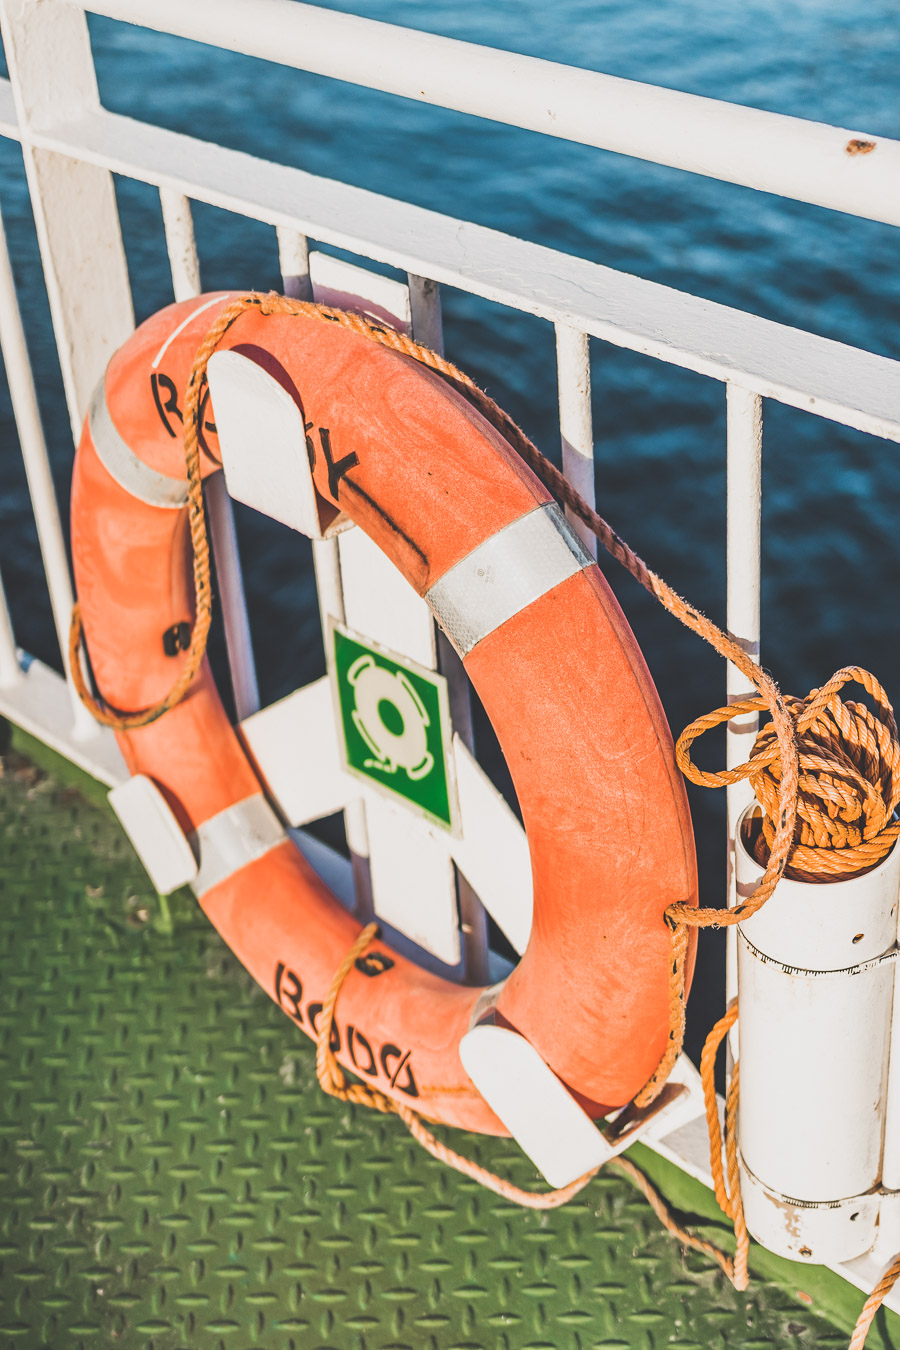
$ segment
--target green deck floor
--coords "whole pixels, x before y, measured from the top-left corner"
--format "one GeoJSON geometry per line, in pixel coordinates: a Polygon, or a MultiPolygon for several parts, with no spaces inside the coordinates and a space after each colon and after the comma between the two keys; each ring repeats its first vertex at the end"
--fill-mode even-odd
{"type": "MultiPolygon", "coordinates": [[[[737,1294],[706,1258],[683,1252],[660,1228],[643,1199],[620,1176],[601,1177],[567,1209],[543,1215],[519,1210],[441,1167],[412,1143],[401,1123],[325,1099],[317,1088],[310,1042],[262,995],[186,896],[173,901],[170,932],[145,876],[109,812],[10,752],[0,790],[0,1348],[22,1350],[151,1347],[156,1350],[583,1350],[603,1346],[640,1350],[844,1346],[847,1335],[775,1283],[755,1282],[748,1295],[737,1294]]],[[[510,1143],[462,1136],[457,1145],[524,1185],[535,1176],[510,1143]]]]}

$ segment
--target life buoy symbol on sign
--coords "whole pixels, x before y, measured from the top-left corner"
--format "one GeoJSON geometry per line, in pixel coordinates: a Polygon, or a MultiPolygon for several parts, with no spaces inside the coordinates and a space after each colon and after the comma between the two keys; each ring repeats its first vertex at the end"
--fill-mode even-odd
{"type": "Polygon", "coordinates": [[[355,660],[349,669],[347,678],[355,693],[355,706],[351,714],[354,725],[375,758],[364,761],[366,767],[394,775],[401,768],[413,782],[428,776],[434,766],[434,758],[427,746],[427,730],[430,725],[430,718],[414,686],[402,670],[392,673],[377,664],[372,654],[364,654],[355,660]]]}

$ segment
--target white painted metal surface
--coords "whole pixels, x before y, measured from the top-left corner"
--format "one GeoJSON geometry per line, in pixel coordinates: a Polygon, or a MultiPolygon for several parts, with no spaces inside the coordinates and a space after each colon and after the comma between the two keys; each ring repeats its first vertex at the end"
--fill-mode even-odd
{"type": "Polygon", "coordinates": [[[374,792],[366,793],[366,806],[372,891],[375,913],[448,966],[455,967],[460,961],[461,953],[454,868],[447,835],[403,807],[374,792]]]}
{"type": "Polygon", "coordinates": [[[113,734],[109,729],[92,724],[86,732],[73,704],[71,687],[64,678],[44,663],[22,653],[22,678],[8,686],[0,686],[0,714],[53,749],[102,783],[112,786],[128,777],[126,766],[113,734]]]}
{"type": "Polygon", "coordinates": [[[641,1112],[628,1107],[595,1124],[524,1036],[491,1021],[490,1004],[497,990],[489,990],[479,1005],[487,1014],[460,1039],[459,1057],[468,1076],[515,1140],[552,1187],[563,1187],[614,1158],[638,1140],[648,1140],[678,1128],[702,1109],[702,1090],[696,1069],[682,1055],[658,1099],[641,1112]]]}
{"type": "MultiPolygon", "coordinates": [[[[560,429],[563,472],[589,506],[595,506],[594,456],[589,339],[587,334],[557,322],[555,326],[560,429]]],[[[567,516],[592,558],[597,558],[598,541],[591,531],[567,509],[567,516]]]]}
{"type": "Polygon", "coordinates": [[[277,237],[279,256],[279,267],[281,272],[284,294],[292,298],[304,300],[311,300],[311,286],[309,272],[309,244],[305,235],[287,226],[277,226],[277,237]]]}
{"type": "MultiPolygon", "coordinates": [[[[18,304],[3,224],[0,217],[0,341],[35,520],[63,668],[68,669],[68,640],[74,597],[65,543],[20,311],[18,304]]],[[[95,726],[72,689],[72,731],[77,738],[90,739],[95,726]]]]}
{"type": "Polygon", "coordinates": [[[355,528],[341,535],[338,541],[346,627],[368,637],[432,670],[437,669],[437,653],[434,621],[428,607],[414,591],[398,569],[361,529],[355,528]]]}
{"type": "Polygon", "coordinates": [[[31,129],[74,120],[99,110],[99,100],[85,14],[63,0],[43,0],[39,5],[25,0],[5,0],[0,7],[0,22],[44,272],[73,433],[77,440],[92,391],[115,350],[126,340],[134,326],[132,301],[111,173],[69,154],[35,146],[28,137],[31,129]]]}
{"type": "Polygon", "coordinates": [[[455,861],[487,910],[517,952],[524,952],[531,933],[533,910],[533,882],[528,842],[521,823],[490,781],[459,735],[454,738],[454,754],[461,823],[460,837],[452,843],[455,861]]]}
{"type": "MultiPolygon", "coordinates": [[[[375,914],[449,967],[460,968],[461,953],[456,878],[446,838],[425,821],[376,794],[357,790],[346,820],[350,845],[366,863],[357,862],[358,885],[363,894],[360,908],[370,905],[375,914]]],[[[362,531],[355,527],[340,534],[337,540],[337,572],[343,623],[360,634],[432,670],[438,666],[434,624],[429,609],[397,569],[362,531]]],[[[339,295],[342,306],[406,331],[411,328],[411,307],[407,289],[390,279],[347,265],[327,255],[311,252],[310,273],[313,299],[322,304],[339,295]]],[[[338,619],[338,614],[323,614],[329,660],[329,618],[338,619]]]]}
{"type": "Polygon", "coordinates": [[[159,893],[167,895],[194,880],[198,871],[198,863],[190,844],[168,803],[154,782],[143,774],[136,774],[112,789],[109,794],[109,801],[144,866],[153,885],[159,893]]]}
{"type": "MultiPolygon", "coordinates": [[[[358,254],[574,328],[610,342],[722,380],[732,379],[754,392],[892,440],[900,440],[900,363],[457,219],[112,114],[102,110],[46,130],[28,129],[24,134],[29,143],[108,168],[132,178],[189,193],[190,197],[353,251],[358,254]]],[[[13,113],[0,80],[0,127],[13,113]]]]}
{"type": "Polygon", "coordinates": [[[237,719],[242,719],[259,708],[259,695],[233,508],[222,473],[210,475],[204,487],[204,496],[213,548],[218,599],[222,610],[230,675],[237,719]]]}
{"type": "Polygon", "coordinates": [[[310,251],[308,258],[310,280],[316,303],[340,309],[350,309],[374,321],[384,323],[410,337],[412,331],[412,314],[409,288],[402,283],[318,251],[310,251]]]}
{"type": "Polygon", "coordinates": [[[240,723],[241,734],[267,792],[289,825],[297,827],[343,810],[358,793],[355,783],[344,770],[338,748],[329,677],[325,677],[260,710],[240,723]]]}
{"type": "MultiPolygon", "coordinates": [[[[73,431],[109,356],[132,329],[132,310],[110,170],[159,186],[176,297],[196,293],[200,285],[188,198],[198,199],[276,226],[286,293],[306,298],[311,294],[308,237],[399,268],[409,277],[408,311],[417,339],[441,351],[439,282],[542,317],[556,325],[564,468],[586,497],[592,485],[588,335],[729,382],[728,627],[749,644],[758,642],[760,399],[765,396],[895,441],[900,440],[900,364],[454,219],[111,114],[99,107],[84,14],[61,0],[0,0],[0,18],[12,82],[0,81],[0,133],[22,141],[73,431]]],[[[189,6],[166,0],[96,0],[89,9],[420,99],[859,214],[900,223],[899,144],[570,69],[282,0],[202,0],[189,6]],[[849,138],[874,142],[869,154],[848,154],[849,138]]],[[[25,657],[20,667],[6,611],[0,602],[0,711],[111,785],[124,780],[126,769],[111,734],[88,724],[57,673],[25,657]]],[[[489,829],[472,829],[455,856],[519,948],[527,938],[523,907],[528,850],[517,822],[495,796],[468,814],[496,825],[506,843],[491,852],[489,829]]],[[[214,486],[208,496],[239,717],[256,709],[255,679],[229,498],[214,486]]],[[[647,1137],[653,1147],[708,1183],[702,1114],[647,1137]]],[[[871,1287],[900,1238],[900,1210],[895,1196],[881,1198],[881,1239],[871,1251],[840,1270],[860,1288],[871,1287]]],[[[338,541],[313,543],[322,616],[345,620],[338,541]]],[[[358,795],[344,807],[360,909],[365,914],[369,845],[365,805],[358,795]]],[[[23,446],[39,427],[24,347],[11,358],[3,343],[23,446]]],[[[884,1181],[900,1187],[900,1064],[890,1083],[884,1181]]],[[[486,785],[456,744],[462,815],[486,785]]],[[[48,473],[38,470],[34,510],[53,536],[55,504],[48,473]]],[[[68,612],[61,570],[46,563],[58,629],[68,612]]],[[[729,764],[743,757],[751,737],[734,730],[728,737],[729,764]]],[[[8,276],[0,312],[8,336],[12,283],[8,276]]],[[[730,792],[729,817],[733,822],[742,801],[741,788],[730,792]]],[[[358,562],[346,545],[350,591],[358,562]]],[[[321,866],[344,870],[325,849],[321,866]]],[[[895,1062],[900,1061],[900,1032],[894,1031],[895,1062]]]]}
{"type": "Polygon", "coordinates": [[[190,202],[186,196],[169,188],[162,188],[159,193],[173,285],[174,298],[177,303],[199,295],[201,291],[199,262],[196,247],[190,202]]]}
{"type": "Polygon", "coordinates": [[[891,1068],[885,1116],[885,1138],[882,1177],[882,1183],[886,1189],[900,1194],[900,959],[895,964],[891,1030],[891,1068]]]}
{"type": "Polygon", "coordinates": [[[475,1026],[460,1041],[459,1052],[463,1067],[478,1090],[518,1144],[552,1186],[561,1188],[615,1156],[601,1132],[525,1038],[513,1031],[494,1025],[475,1026]]]}
{"type": "Polygon", "coordinates": [[[434,280],[408,272],[407,279],[410,300],[411,328],[417,342],[440,355],[444,354],[442,315],[438,285],[434,280]]]}
{"type": "MultiPolygon", "coordinates": [[[[739,925],[741,935],[759,951],[786,966],[822,972],[842,971],[879,957],[893,948],[897,934],[898,885],[900,881],[900,849],[895,848],[876,868],[860,877],[822,885],[788,880],[780,884],[772,897],[760,911],[739,925]]],[[[762,874],[762,867],[748,855],[740,839],[738,887],[742,896],[750,892],[762,874]]]]}
{"type": "MultiPolygon", "coordinates": [[[[760,593],[762,402],[760,396],[730,382],[726,387],[727,486],[726,511],[726,624],[728,632],[739,642],[745,653],[758,663],[760,658],[760,593]]],[[[738,820],[753,798],[753,791],[747,782],[730,785],[726,790],[728,852],[727,867],[727,892],[729,908],[736,903],[735,874],[735,839],[738,820]]],[[[730,769],[748,760],[760,719],[756,713],[733,718],[726,730],[726,765],[730,769]]],[[[726,932],[726,1004],[737,996],[737,930],[732,926],[726,932]]],[[[745,677],[730,661],[726,667],[726,692],[730,704],[757,692],[745,677]]],[[[739,1056],[739,1025],[734,1026],[728,1040],[735,1058],[739,1056]]]]}
{"type": "Polygon", "coordinates": [[[881,1198],[877,1190],[826,1203],[801,1202],[768,1187],[752,1174],[742,1158],[739,1163],[741,1196],[748,1230],[754,1238],[775,1253],[793,1260],[816,1265],[831,1265],[855,1259],[870,1251],[876,1241],[881,1202],[881,1198]]]}
{"type": "MultiPolygon", "coordinates": [[[[751,1232],[768,1247],[786,1256],[822,1262],[852,1259],[869,1250],[875,1242],[879,1203],[862,1198],[877,1192],[881,1179],[900,866],[900,850],[895,849],[880,866],[860,878],[825,885],[783,880],[763,910],[740,926],[738,949],[741,1091],[739,1141],[748,1186],[745,1208],[751,1232]]],[[[738,894],[748,894],[763,871],[748,853],[739,834],[736,853],[738,894]]]]}
{"type": "Polygon", "coordinates": [[[88,0],[89,11],[259,56],[267,60],[574,141],[890,223],[900,224],[900,145],[892,141],[479,46],[287,0],[155,0],[88,0]],[[876,152],[860,155],[846,153],[851,138],[875,143],[876,152]]]}
{"type": "MultiPolygon", "coordinates": [[[[242,736],[266,790],[284,819],[295,828],[347,808],[362,794],[367,803],[374,799],[380,827],[401,835],[406,846],[393,860],[379,856],[375,872],[386,869],[379,881],[379,915],[406,932],[389,889],[400,868],[413,874],[416,890],[411,902],[407,897],[408,884],[401,875],[397,883],[410,906],[410,925],[423,925],[421,915],[431,907],[433,898],[410,852],[409,834],[404,820],[381,820],[378,805],[384,799],[344,771],[339,752],[329,679],[325,677],[250,716],[240,724],[242,736]]],[[[439,852],[451,857],[518,953],[525,949],[532,928],[532,874],[525,830],[457,734],[453,743],[453,772],[457,783],[461,828],[456,838],[426,827],[426,865],[436,870],[439,852]]],[[[454,939],[443,934],[457,927],[455,914],[445,916],[435,930],[445,952],[454,950],[454,939]]],[[[440,878],[443,889],[447,874],[441,864],[440,878]]]]}
{"type": "Polygon", "coordinates": [[[0,577],[0,689],[7,688],[18,683],[23,677],[14,637],[12,625],[2,581],[0,577]]]}

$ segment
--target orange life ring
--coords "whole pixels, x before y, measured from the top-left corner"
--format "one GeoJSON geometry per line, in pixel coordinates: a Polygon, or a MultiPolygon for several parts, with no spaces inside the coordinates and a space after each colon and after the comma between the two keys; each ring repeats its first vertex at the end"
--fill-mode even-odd
{"type": "MultiPolygon", "coordinates": [[[[696,899],[695,855],[686,798],[663,712],[639,648],[599,569],[587,557],[544,487],[493,427],[441,378],[410,359],[334,324],[311,318],[244,312],[229,329],[220,348],[236,348],[274,374],[300,404],[313,438],[327,427],[331,453],[314,456],[316,491],[368,533],[433,607],[465,653],[465,668],[493,723],[512,774],[529,841],[535,885],[532,940],[498,996],[498,1018],[523,1034],[595,1118],[629,1101],[656,1068],[666,1046],[669,1024],[670,935],[663,916],[671,902],[696,899]],[[465,578],[479,558],[509,571],[510,612],[467,612],[465,578]],[[522,563],[531,579],[522,591],[522,563]]],[[[229,297],[209,296],[168,307],[144,323],[112,359],[87,418],[74,469],[71,544],[86,641],[99,693],[113,707],[138,710],[156,702],[171,688],[193,612],[180,415],[184,388],[198,344],[229,297]]],[[[290,841],[268,804],[204,664],[182,702],[152,724],[117,736],[129,768],[153,779],[201,850],[198,900],[216,929],[262,987],[310,1034],[333,974],[360,930],[290,841]]],[[[350,973],[340,994],[335,1045],[345,1068],[430,1118],[487,1133],[506,1132],[463,1072],[457,1050],[482,990],[446,982],[376,942],[371,957],[350,973]]],[[[208,408],[204,417],[203,474],[217,471],[217,438],[208,408]]]]}

